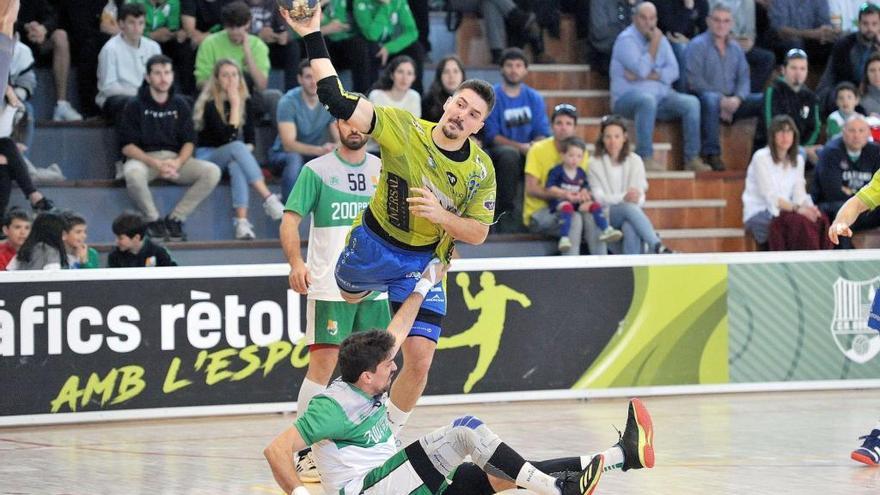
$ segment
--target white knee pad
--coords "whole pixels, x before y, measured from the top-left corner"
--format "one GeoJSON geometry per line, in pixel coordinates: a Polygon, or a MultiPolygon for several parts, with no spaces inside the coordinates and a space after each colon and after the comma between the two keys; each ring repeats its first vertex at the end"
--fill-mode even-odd
{"type": "Polygon", "coordinates": [[[482,468],[486,465],[501,442],[500,438],[476,417],[470,416],[464,416],[454,420],[451,424],[438,429],[423,437],[419,441],[422,447],[436,469],[445,476],[463,462],[466,456],[470,455],[474,463],[482,468]]]}

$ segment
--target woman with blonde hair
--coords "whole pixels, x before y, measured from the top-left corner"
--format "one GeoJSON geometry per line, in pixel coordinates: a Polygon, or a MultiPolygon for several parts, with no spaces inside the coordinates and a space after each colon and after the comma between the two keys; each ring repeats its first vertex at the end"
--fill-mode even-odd
{"type": "Polygon", "coordinates": [[[773,118],[769,126],[767,146],[755,152],[748,167],[744,191],[742,195],[744,227],[755,239],[760,249],[781,250],[814,249],[826,249],[830,247],[830,243],[824,234],[829,225],[828,219],[813,203],[806,191],[804,171],[805,165],[803,156],[798,152],[799,132],[794,120],[789,115],[781,114],[773,118]]]}
{"type": "Polygon", "coordinates": [[[207,81],[195,103],[193,115],[198,136],[198,146],[195,154],[198,159],[207,160],[229,171],[233,206],[235,213],[233,224],[236,239],[249,240],[255,238],[253,227],[246,216],[249,202],[248,186],[252,187],[264,200],[263,206],[266,214],[276,221],[283,216],[284,207],[280,199],[269,191],[258,163],[252,153],[254,138],[254,126],[249,103],[249,94],[239,66],[231,59],[221,59],[215,65],[211,78],[207,81]]]}

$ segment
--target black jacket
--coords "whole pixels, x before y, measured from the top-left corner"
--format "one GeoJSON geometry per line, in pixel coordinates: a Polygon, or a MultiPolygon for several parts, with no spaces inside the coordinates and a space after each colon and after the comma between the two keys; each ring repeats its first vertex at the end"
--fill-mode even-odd
{"type": "Polygon", "coordinates": [[[853,194],[869,182],[874,174],[880,169],[880,145],[870,142],[863,148],[859,157],[855,162],[851,160],[841,137],[837,137],[827,143],[819,154],[819,161],[816,166],[810,192],[815,204],[832,219],[844,202],[850,198],[852,194],[845,192],[844,188],[849,189],[853,194]]]}
{"type": "MultiPolygon", "coordinates": [[[[206,102],[203,117],[204,125],[198,134],[198,146],[216,148],[237,140],[243,139],[245,143],[255,144],[254,113],[249,98],[245,103],[246,108],[244,126],[237,128],[224,122],[212,101],[206,102]]],[[[224,112],[228,122],[230,111],[230,105],[227,100],[224,104],[224,112]]]]}
{"type": "Polygon", "coordinates": [[[195,143],[195,134],[190,105],[185,98],[174,93],[173,89],[167,101],[163,104],[157,103],[151,96],[148,85],[144,83],[139,90],[137,97],[129,99],[118,126],[121,147],[133,143],[146,152],[159,151],[164,150],[178,152],[186,142],[195,143]]]}
{"type": "Polygon", "coordinates": [[[177,266],[177,264],[171,257],[167,249],[154,243],[149,239],[145,239],[140,251],[135,254],[128,251],[122,251],[115,247],[108,257],[108,268],[114,268],[137,267],[163,266],[177,266]]]}
{"type": "Polygon", "coordinates": [[[816,144],[821,128],[821,120],[817,97],[809,88],[804,87],[796,93],[780,76],[765,90],[763,119],[759,119],[759,124],[755,136],[755,148],[758,149],[768,143],[767,130],[773,117],[778,115],[785,114],[793,118],[800,134],[800,145],[806,146],[816,144]]]}

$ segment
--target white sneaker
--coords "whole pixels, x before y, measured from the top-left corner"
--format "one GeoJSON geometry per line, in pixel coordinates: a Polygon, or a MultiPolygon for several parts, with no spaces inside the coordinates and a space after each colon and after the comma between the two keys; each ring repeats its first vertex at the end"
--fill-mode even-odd
{"type": "Polygon", "coordinates": [[[600,242],[615,242],[620,240],[623,236],[622,231],[613,228],[609,226],[603,231],[599,237],[600,242]]]}
{"type": "Polygon", "coordinates": [[[83,120],[82,115],[74,109],[68,101],[60,100],[56,103],[53,115],[53,121],[79,121],[83,120]]]}
{"type": "Polygon", "coordinates": [[[296,469],[297,475],[302,482],[309,483],[318,483],[321,481],[314,459],[311,449],[308,449],[307,451],[297,454],[296,465],[296,469]]]}
{"type": "Polygon", "coordinates": [[[572,245],[570,238],[566,236],[562,236],[559,240],[558,245],[558,250],[562,253],[567,253],[571,249],[572,245]]]}
{"type": "Polygon", "coordinates": [[[265,214],[274,220],[280,220],[284,213],[284,206],[278,196],[273,194],[267,197],[263,204],[263,207],[265,214]]]}
{"type": "Polygon", "coordinates": [[[246,219],[234,219],[234,231],[235,239],[240,240],[252,240],[256,237],[253,229],[253,225],[246,219]]]}

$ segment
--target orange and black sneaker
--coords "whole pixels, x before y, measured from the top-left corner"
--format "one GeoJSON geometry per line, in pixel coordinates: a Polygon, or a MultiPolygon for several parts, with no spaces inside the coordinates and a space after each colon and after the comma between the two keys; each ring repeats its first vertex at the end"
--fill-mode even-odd
{"type": "Polygon", "coordinates": [[[862,446],[851,453],[851,459],[869,466],[876,466],[880,465],[880,430],[874,428],[870,434],[859,438],[860,440],[864,440],[862,446]]]}
{"type": "Polygon", "coordinates": [[[653,468],[655,460],[653,442],[653,426],[651,417],[645,405],[639,399],[635,398],[630,400],[626,427],[617,444],[623,452],[624,456],[623,472],[632,469],[653,468]]]}

